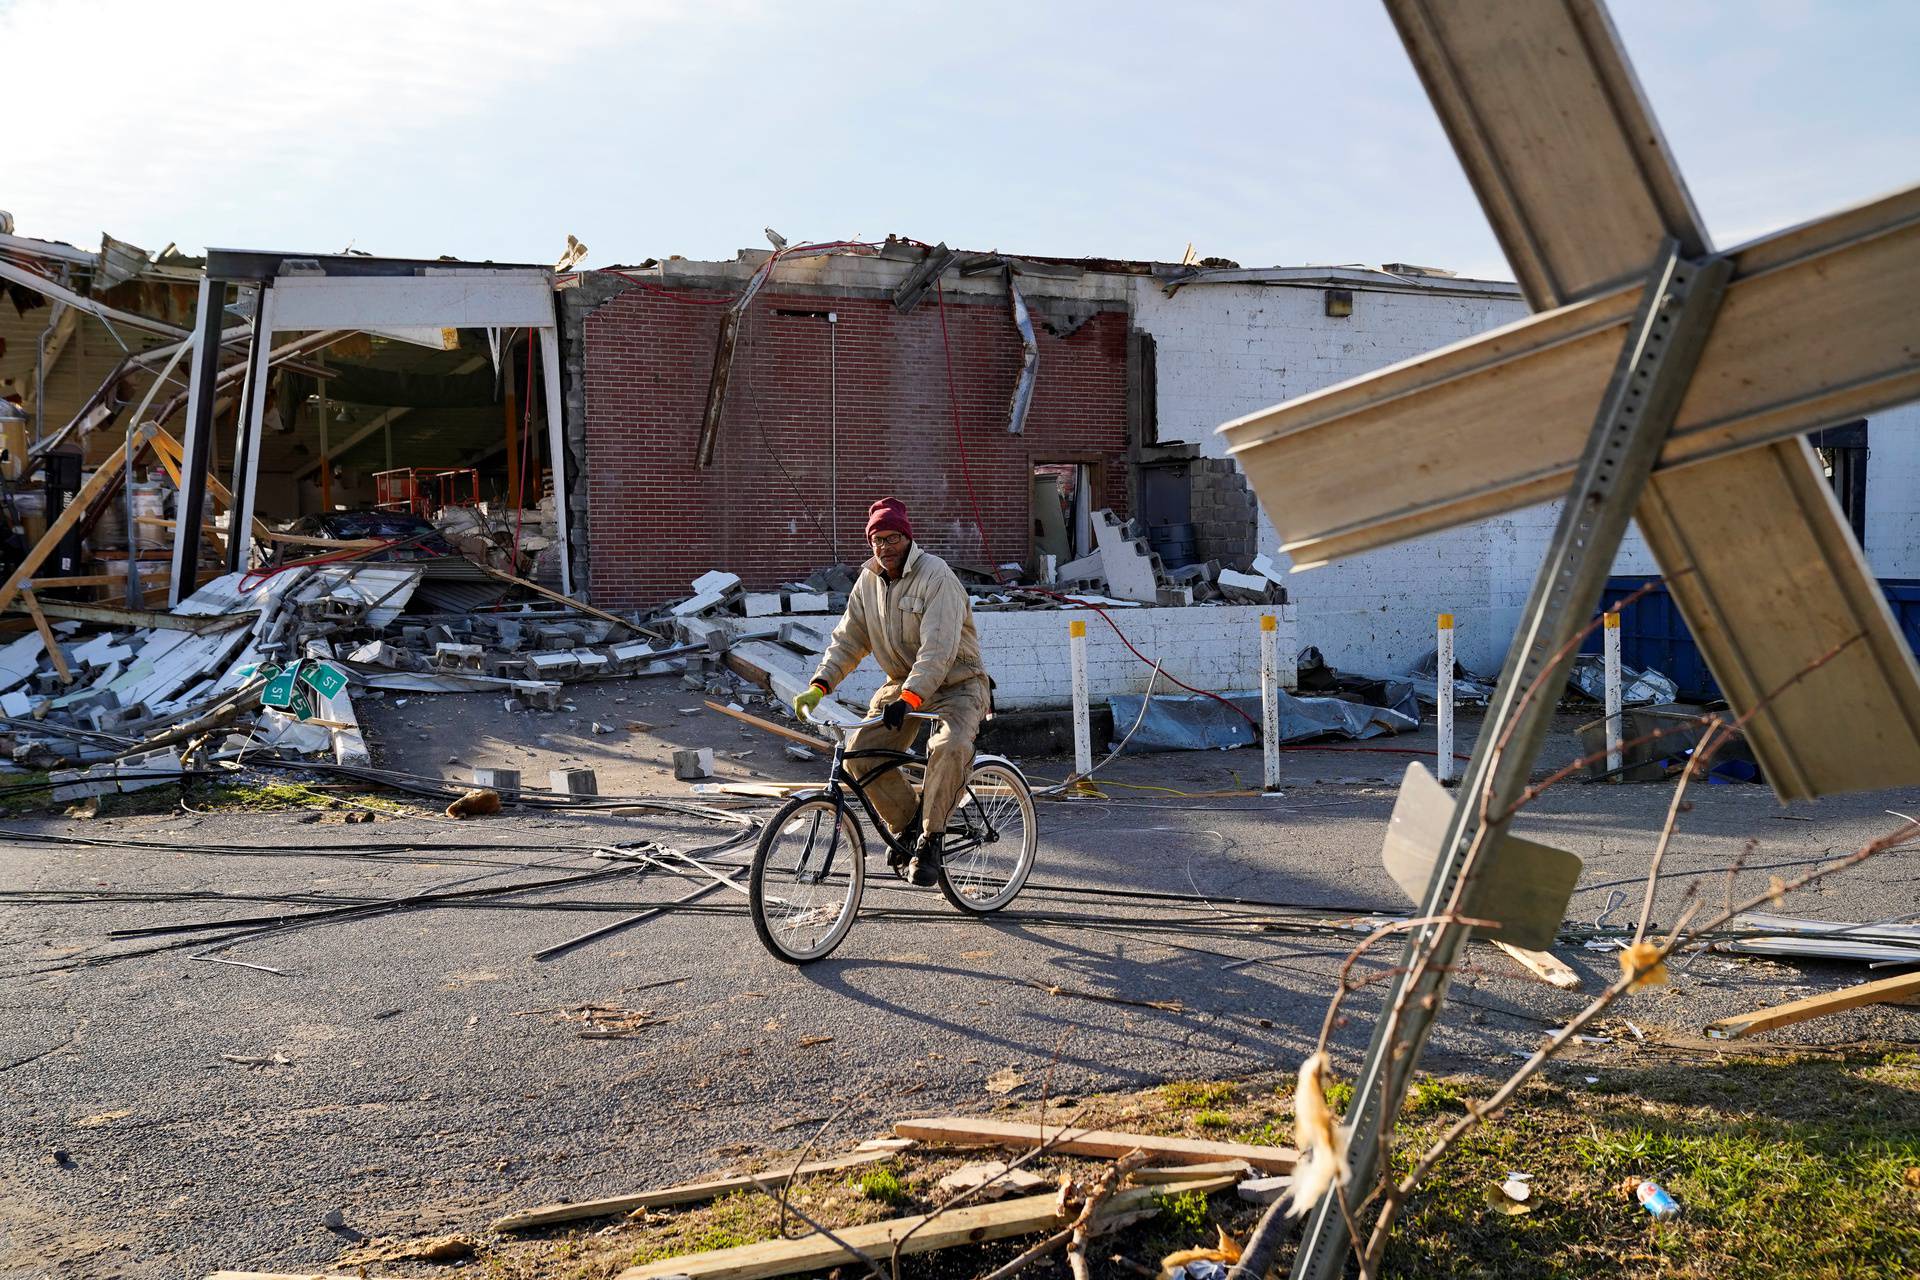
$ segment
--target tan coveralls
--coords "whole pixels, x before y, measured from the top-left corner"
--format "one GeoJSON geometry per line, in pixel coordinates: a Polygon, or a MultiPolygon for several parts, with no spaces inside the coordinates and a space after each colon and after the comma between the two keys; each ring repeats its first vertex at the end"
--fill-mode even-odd
{"type": "MultiPolygon", "coordinates": [[[[920,710],[941,715],[930,740],[922,806],[923,831],[942,833],[969,771],[977,732],[990,707],[989,689],[967,593],[946,562],[913,544],[897,580],[889,581],[876,557],[865,564],[815,678],[831,690],[871,652],[888,679],[871,700],[869,715],[877,715],[906,690],[923,701],[920,710]]],[[[878,813],[898,836],[912,819],[915,807],[912,788],[898,769],[875,781],[867,792],[878,813]]],[[[907,750],[922,722],[910,719],[895,731],[878,724],[854,732],[848,750],[907,750]]],[[[850,761],[849,771],[863,778],[883,761],[850,761]]]]}

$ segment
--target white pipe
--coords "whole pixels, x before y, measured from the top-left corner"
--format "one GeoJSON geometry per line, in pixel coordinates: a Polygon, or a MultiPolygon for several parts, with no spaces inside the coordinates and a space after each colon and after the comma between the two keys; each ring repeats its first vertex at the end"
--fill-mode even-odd
{"type": "Polygon", "coordinates": [[[1610,781],[1620,781],[1618,772],[1623,766],[1623,703],[1620,622],[1620,613],[1609,611],[1603,619],[1607,765],[1610,781]]]}
{"type": "Polygon", "coordinates": [[[1279,786],[1280,762],[1278,720],[1277,645],[1277,617],[1271,613],[1260,616],[1260,640],[1262,719],[1262,737],[1264,760],[1264,790],[1275,791],[1279,786]]]}
{"type": "Polygon", "coordinates": [[[1092,771],[1089,692],[1088,688],[1086,622],[1082,620],[1072,620],[1069,625],[1075,766],[1075,775],[1084,777],[1092,771]]]}
{"type": "Polygon", "coordinates": [[[1454,725],[1454,616],[1450,613],[1441,613],[1437,621],[1436,706],[1437,746],[1436,775],[1441,782],[1448,782],[1455,778],[1454,725]]]}

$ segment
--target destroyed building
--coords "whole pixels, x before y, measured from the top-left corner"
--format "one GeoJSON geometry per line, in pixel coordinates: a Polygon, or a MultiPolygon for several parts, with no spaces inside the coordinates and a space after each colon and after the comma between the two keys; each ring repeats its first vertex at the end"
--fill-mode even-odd
{"type": "MultiPolygon", "coordinates": [[[[931,288],[922,249],[893,241],[877,253],[855,248],[780,263],[741,318],[708,468],[697,464],[726,304],[740,296],[773,255],[750,249],[731,262],[664,261],[628,271],[586,273],[562,293],[570,391],[569,444],[589,480],[576,508],[576,552],[596,600],[657,604],[705,569],[723,565],[762,586],[834,557],[855,560],[864,501],[883,492],[903,497],[935,552],[965,564],[1015,563],[1032,573],[1039,519],[1057,497],[1073,555],[1089,551],[1093,512],[1104,507],[1143,525],[1147,543],[1169,567],[1214,561],[1244,571],[1264,552],[1285,572],[1274,531],[1216,429],[1221,422],[1516,321],[1528,313],[1517,286],[1413,266],[1276,268],[936,255],[948,268],[931,288]],[[1032,315],[1038,366],[1023,431],[1012,432],[1010,406],[1024,362],[1008,281],[1032,315]],[[949,410],[946,360],[953,357],[953,408],[949,410]]],[[[1454,613],[1466,666],[1497,670],[1556,515],[1548,504],[1287,576],[1300,642],[1355,670],[1402,671],[1432,648],[1435,615],[1454,613]]],[[[1920,407],[1910,406],[1815,434],[1837,496],[1878,575],[1891,580],[1920,576],[1920,407]]],[[[1654,572],[1643,542],[1631,534],[1615,567],[1623,576],[1654,572]]]]}
{"type": "MultiPolygon", "coordinates": [[[[1064,699],[1063,622],[1092,621],[1094,697],[1142,692],[1149,670],[1097,613],[1024,618],[1023,610],[1072,605],[1037,593],[992,597],[999,584],[1071,589],[1079,600],[1151,607],[1126,628],[1176,669],[1227,689],[1258,682],[1258,639],[1246,619],[1276,614],[1284,684],[1303,647],[1350,671],[1403,674],[1432,650],[1435,614],[1458,618],[1460,661],[1490,673],[1510,636],[1554,512],[1534,507],[1293,575],[1217,423],[1507,323],[1527,311],[1515,286],[1408,266],[1279,268],[1018,257],[896,240],[744,250],[729,262],[662,261],[604,270],[214,250],[204,259],[143,252],[106,236],[97,251],[9,234],[1,238],[0,395],[18,406],[6,452],[12,573],[76,494],[88,511],[24,576],[70,620],[80,599],[139,609],[183,600],[224,573],[383,541],[420,570],[415,609],[472,610],[520,591],[501,574],[634,618],[686,599],[688,584],[712,572],[736,575],[746,591],[777,592],[829,565],[859,563],[866,503],[888,493],[908,503],[920,540],[969,574],[1006,706],[1056,706],[1064,699]],[[198,543],[174,537],[182,519],[203,529],[198,543]],[[187,359],[193,332],[216,357],[187,359]]],[[[1838,500],[1883,577],[1920,576],[1920,443],[1911,406],[1818,435],[1838,500]]],[[[1651,572],[1644,546],[1629,537],[1615,572],[1651,572]]]]}

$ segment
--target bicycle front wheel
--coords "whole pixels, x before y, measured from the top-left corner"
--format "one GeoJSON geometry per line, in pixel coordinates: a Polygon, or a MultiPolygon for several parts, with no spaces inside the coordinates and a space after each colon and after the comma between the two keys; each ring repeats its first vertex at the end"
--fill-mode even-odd
{"type": "Polygon", "coordinates": [[[749,893],[750,911],[758,937],[775,957],[791,964],[804,964],[824,958],[838,946],[852,926],[864,887],[864,839],[858,820],[849,809],[824,796],[804,796],[788,801],[764,827],[750,872],[749,893]]]}
{"type": "Polygon", "coordinates": [[[984,758],[976,761],[945,831],[939,881],[943,893],[956,908],[975,915],[997,911],[1012,901],[1024,886],[1034,862],[1038,836],[1037,819],[1032,794],[1018,768],[1003,760],[984,758]]]}

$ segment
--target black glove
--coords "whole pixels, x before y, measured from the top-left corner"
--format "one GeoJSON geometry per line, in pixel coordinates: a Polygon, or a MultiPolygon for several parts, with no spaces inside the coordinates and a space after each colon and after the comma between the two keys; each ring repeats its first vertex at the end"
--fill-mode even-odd
{"type": "Polygon", "coordinates": [[[914,707],[903,698],[894,700],[885,707],[882,714],[882,722],[887,729],[898,729],[904,724],[909,713],[914,707]]]}

